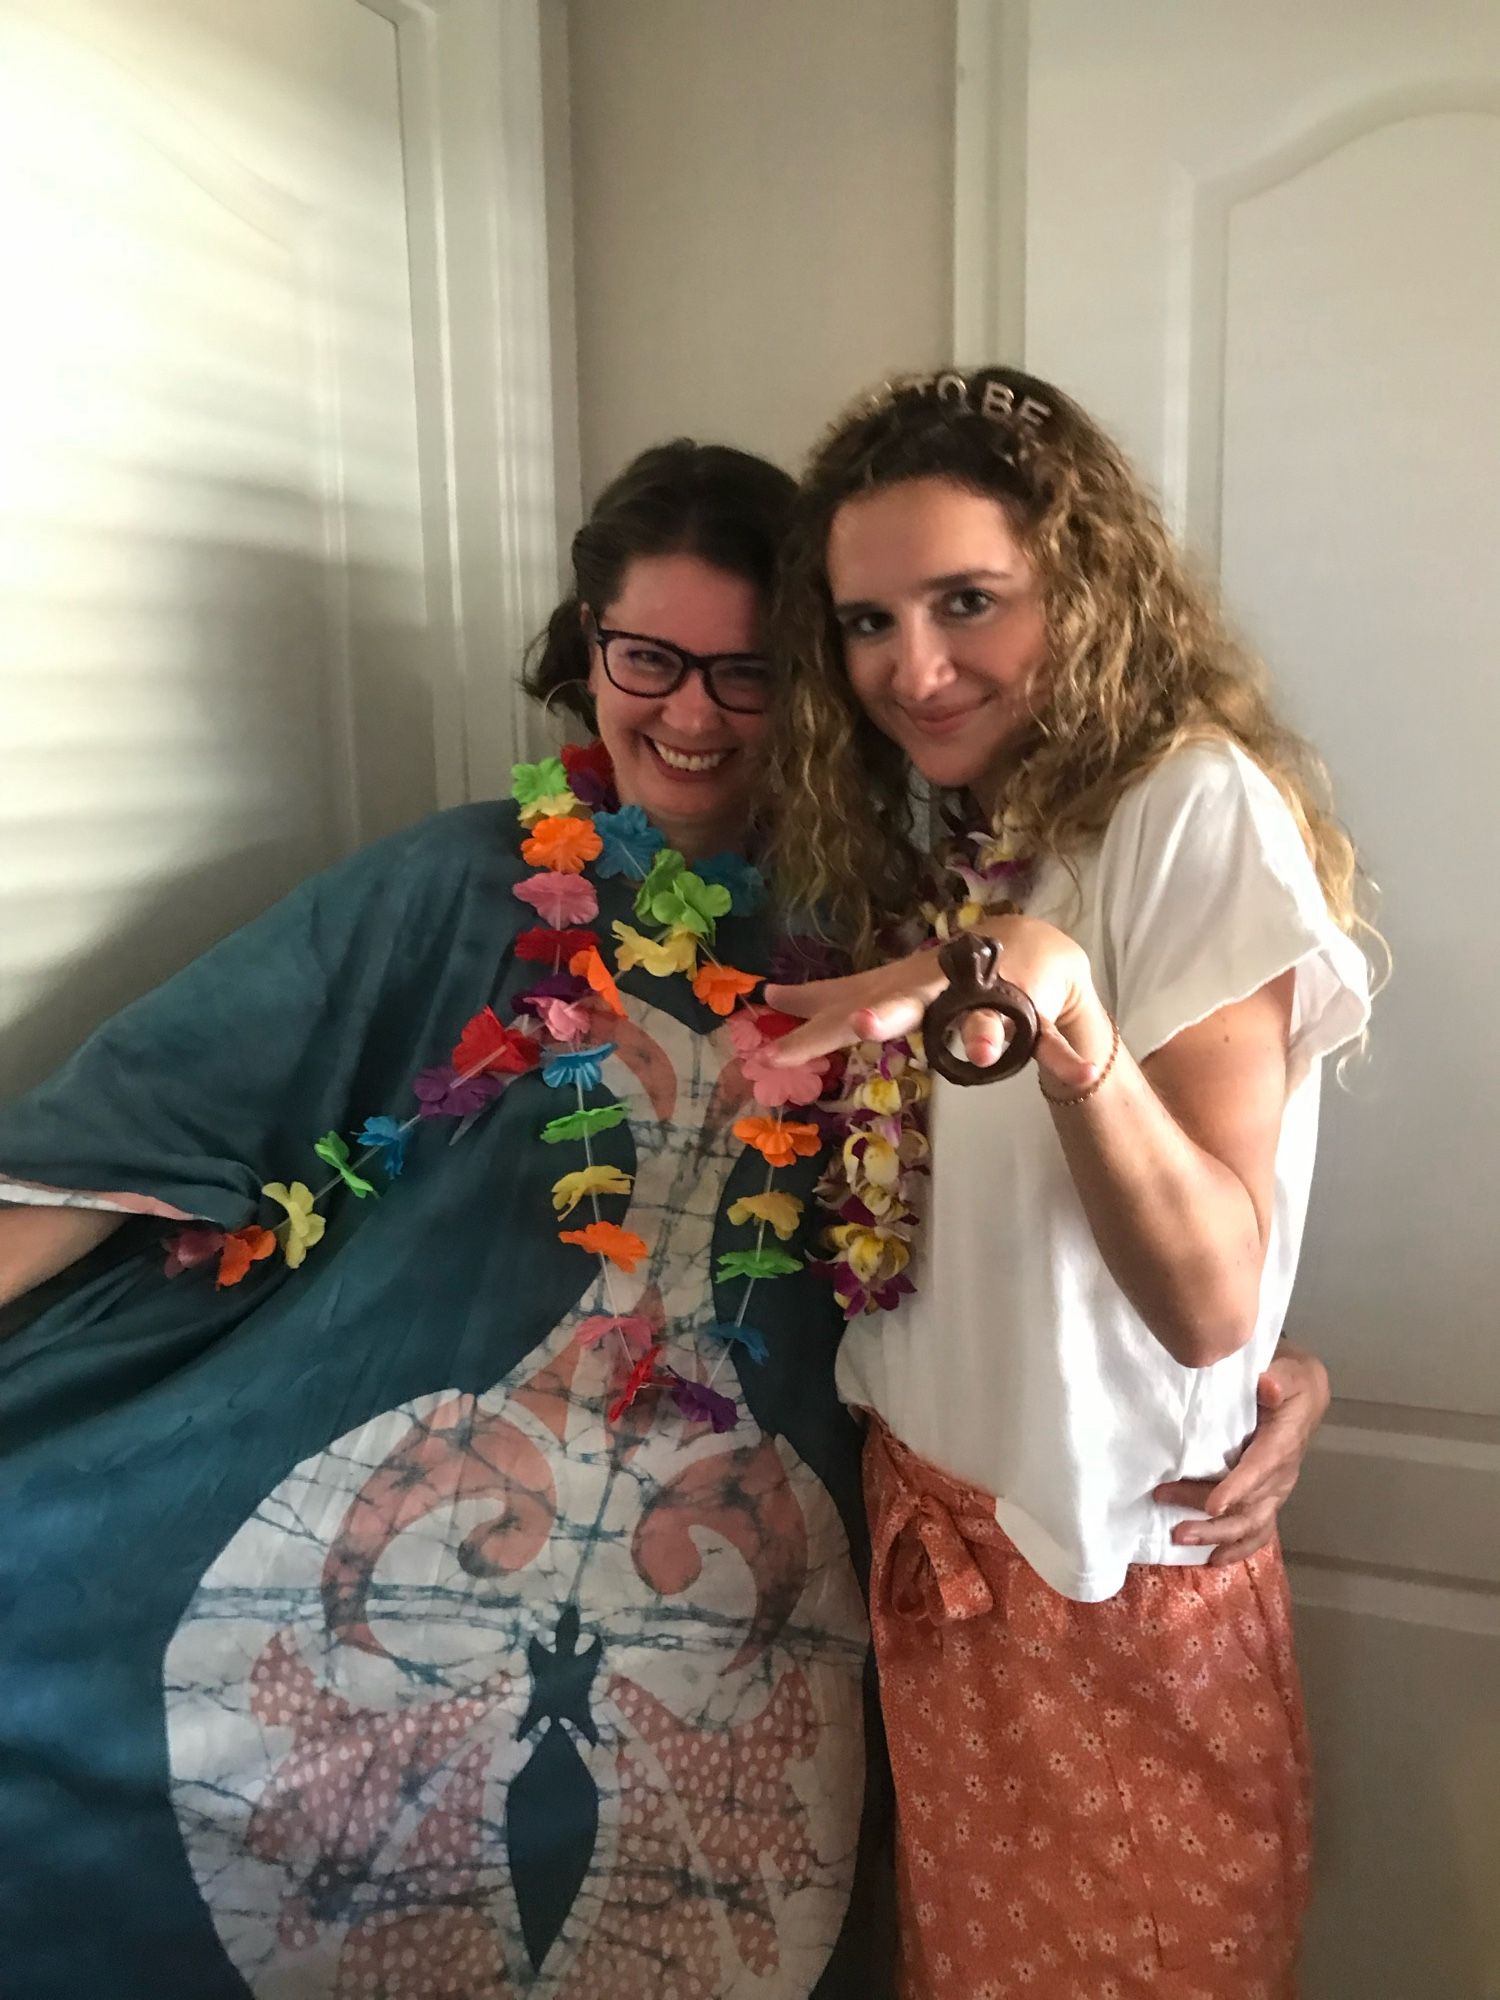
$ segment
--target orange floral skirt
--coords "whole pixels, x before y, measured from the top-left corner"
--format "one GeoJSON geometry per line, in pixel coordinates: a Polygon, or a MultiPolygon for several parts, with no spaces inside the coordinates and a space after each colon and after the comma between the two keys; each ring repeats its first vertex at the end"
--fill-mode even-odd
{"type": "Polygon", "coordinates": [[[865,1448],[865,1484],[873,1537],[872,1620],[897,1797],[902,1996],[912,2000],[1290,2000],[1309,1861],[1308,1759],[1284,1568],[1275,1547],[1233,1566],[1133,1566],[1117,1597],[1085,1604],[1061,1596],[1039,1579],[995,1520],[991,1498],[920,1461],[875,1420],[865,1448]]]}

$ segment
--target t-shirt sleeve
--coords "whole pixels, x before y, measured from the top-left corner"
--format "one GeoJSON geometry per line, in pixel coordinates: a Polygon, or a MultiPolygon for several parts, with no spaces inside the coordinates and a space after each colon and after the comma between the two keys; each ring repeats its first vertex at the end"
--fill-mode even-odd
{"type": "Polygon", "coordinates": [[[1098,866],[1106,964],[1096,969],[1131,1054],[1142,1061],[1185,1029],[1295,967],[1290,1057],[1293,1078],[1362,1033],[1369,1012],[1368,973],[1362,952],[1333,922],[1295,819],[1268,777],[1244,754],[1227,745],[1204,744],[1173,752],[1122,800],[1105,834],[1098,866]]]}

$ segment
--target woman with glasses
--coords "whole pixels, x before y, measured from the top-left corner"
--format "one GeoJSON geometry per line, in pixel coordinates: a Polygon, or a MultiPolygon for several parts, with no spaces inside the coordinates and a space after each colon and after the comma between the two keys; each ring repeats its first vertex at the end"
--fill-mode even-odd
{"type": "Polygon", "coordinates": [[[762,623],[793,483],[764,460],[682,441],[642,455],[601,497],[575,543],[576,585],[542,637],[530,686],[600,728],[605,746],[518,771],[517,800],[446,812],[330,870],[103,1028],[62,1071],[0,1120],[0,1231],[0,1294],[13,1297],[110,1239],[34,1296],[35,1316],[2,1350],[4,1684],[0,1707],[0,1878],[8,1984],[31,2000],[210,2000],[242,1993],[492,2000],[503,1994],[858,2000],[885,1990],[891,1962],[887,1802],[861,1584],[866,1559],[855,1426],[833,1390],[836,1314],[782,1236],[817,1167],[805,1148],[788,1172],[735,1134],[744,1119],[771,1151],[805,1118],[751,1102],[742,1067],[761,1036],[729,977],[767,974],[775,940],[746,842],[770,688],[762,623]]]}
{"type": "MultiPolygon", "coordinates": [[[[543,633],[526,684],[600,737],[591,749],[518,771],[517,800],[445,813],[332,869],[104,1028],[61,1073],[1,1117],[0,1297],[27,1295],[33,1316],[8,1344],[0,1390],[6,1513],[0,1832],[8,1979],[31,2000],[215,2000],[216,1995],[593,1996],[861,2000],[886,1990],[892,1964],[886,1790],[861,1588],[867,1562],[856,1427],[834,1392],[838,1309],[807,1266],[825,1065],[778,1086],[766,1051],[787,1025],[756,1003],[759,976],[817,969],[777,934],[754,861],[771,683],[764,624],[793,484],[747,454],[679,441],[642,454],[602,495],[573,544],[573,587],[543,633]]],[[[1232,1543],[1291,1479],[1317,1393],[1287,1364],[1288,1408],[1251,1449],[1217,1533],[1232,1543]]]]}

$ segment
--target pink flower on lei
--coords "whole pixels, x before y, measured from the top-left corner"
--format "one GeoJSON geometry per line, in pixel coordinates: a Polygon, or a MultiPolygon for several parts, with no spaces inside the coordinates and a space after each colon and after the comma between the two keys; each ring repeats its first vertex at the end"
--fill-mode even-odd
{"type": "MultiPolygon", "coordinates": [[[[591,1017],[587,1007],[575,1001],[554,998],[541,1000],[538,1004],[538,1011],[548,1034],[556,1043],[569,1044],[582,1041],[591,1030],[591,1017]]],[[[567,881],[577,878],[559,878],[567,881]]]]}
{"type": "Polygon", "coordinates": [[[550,926],[557,929],[589,923],[598,913],[598,901],[595,887],[581,876],[548,871],[532,875],[515,886],[513,893],[537,911],[550,926]]]}
{"type": "Polygon", "coordinates": [[[775,1068],[766,1063],[766,1053],[773,1041],[780,1039],[780,1032],[766,1033],[766,1026],[779,1026],[784,1016],[771,1017],[770,1010],[742,1009],[729,1019],[728,1027],[732,1043],[740,1059],[742,1071],[757,1103],[765,1108],[806,1105],[818,1099],[826,1088],[828,1058],[815,1058],[791,1068],[775,1068]]]}

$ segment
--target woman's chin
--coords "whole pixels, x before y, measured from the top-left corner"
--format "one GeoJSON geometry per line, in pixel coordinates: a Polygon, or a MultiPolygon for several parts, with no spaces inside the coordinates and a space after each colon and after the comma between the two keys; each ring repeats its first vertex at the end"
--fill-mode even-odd
{"type": "Polygon", "coordinates": [[[919,747],[908,745],[908,755],[915,773],[930,785],[938,789],[961,790],[972,789],[985,772],[985,761],[961,746],[943,747],[927,745],[919,747]]]}

